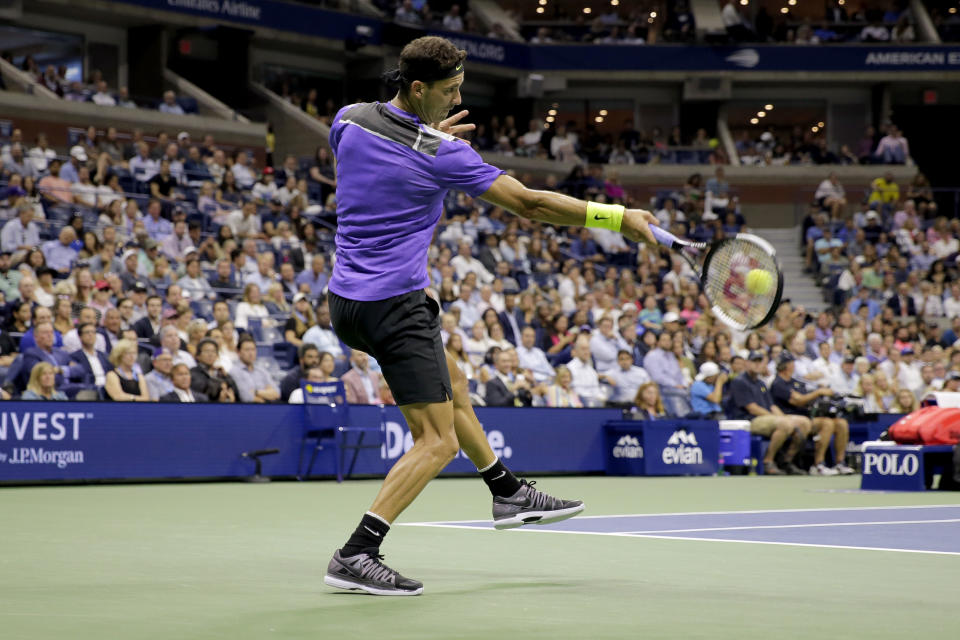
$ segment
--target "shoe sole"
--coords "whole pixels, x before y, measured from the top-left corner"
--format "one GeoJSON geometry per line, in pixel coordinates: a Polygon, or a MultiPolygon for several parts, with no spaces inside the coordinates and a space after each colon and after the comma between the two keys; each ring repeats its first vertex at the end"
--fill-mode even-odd
{"type": "Polygon", "coordinates": [[[327,574],[324,576],[324,583],[329,586],[347,590],[356,590],[365,592],[372,595],[385,596],[414,596],[421,595],[423,591],[422,587],[415,590],[387,589],[378,588],[370,585],[358,583],[327,574]]]}
{"type": "Polygon", "coordinates": [[[495,529],[500,530],[516,528],[526,525],[543,525],[558,522],[572,517],[580,513],[585,509],[585,505],[582,504],[577,506],[565,509],[545,511],[529,511],[499,520],[494,521],[494,525],[495,529]]]}

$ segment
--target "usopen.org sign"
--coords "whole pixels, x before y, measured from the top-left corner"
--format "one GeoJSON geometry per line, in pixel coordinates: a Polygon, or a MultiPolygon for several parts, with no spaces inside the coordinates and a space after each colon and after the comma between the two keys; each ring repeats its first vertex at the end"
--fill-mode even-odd
{"type": "Polygon", "coordinates": [[[92,418],[93,414],[81,412],[14,411],[1,411],[0,416],[0,464],[21,465],[53,465],[60,469],[65,469],[68,465],[84,463],[84,450],[73,448],[59,448],[65,444],[75,446],[80,441],[83,422],[92,418]]]}

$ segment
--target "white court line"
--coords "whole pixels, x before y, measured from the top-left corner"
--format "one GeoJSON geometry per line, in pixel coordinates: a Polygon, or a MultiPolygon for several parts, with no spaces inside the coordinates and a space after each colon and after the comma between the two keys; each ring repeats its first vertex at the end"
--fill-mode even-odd
{"type": "Polygon", "coordinates": [[[777,529],[823,527],[853,526],[888,525],[917,524],[942,523],[951,523],[960,522],[960,519],[941,519],[939,520],[912,520],[890,521],[854,522],[799,524],[743,526],[700,528],[661,530],[640,531],[622,532],[627,534],[636,535],[697,532],[722,531],[751,530],[756,529],[777,529]]]}
{"type": "MultiPolygon", "coordinates": [[[[832,549],[878,551],[935,555],[960,556],[960,552],[857,546],[786,542],[745,540],[714,538],[624,533],[581,531],[567,531],[547,529],[540,527],[527,527],[510,530],[514,532],[525,533],[543,533],[567,535],[585,535],[658,539],[662,540],[715,542],[753,544],[832,549]]],[[[398,523],[407,526],[415,526],[469,530],[478,532],[494,530],[492,525],[484,528],[471,526],[436,523],[398,523]]]]}
{"type": "MultiPolygon", "coordinates": [[[[942,504],[938,505],[916,505],[892,506],[815,508],[759,510],[682,512],[649,513],[639,514],[577,515],[577,520],[604,518],[628,518],[632,517],[641,518],[667,516],[712,515],[758,514],[775,513],[794,513],[817,512],[877,510],[924,509],[951,508],[960,509],[960,504],[942,504]]],[[[402,526],[439,526],[439,522],[420,522],[404,523],[395,523],[402,526]]],[[[455,520],[459,523],[492,523],[488,518],[478,520],[455,520]]]]}

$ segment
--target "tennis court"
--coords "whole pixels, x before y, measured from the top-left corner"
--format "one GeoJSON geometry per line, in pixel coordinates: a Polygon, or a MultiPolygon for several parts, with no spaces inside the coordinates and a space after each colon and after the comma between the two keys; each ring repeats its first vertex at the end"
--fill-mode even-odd
{"type": "Polygon", "coordinates": [[[489,493],[478,479],[435,480],[391,532],[384,547],[388,564],[426,584],[420,598],[380,598],[331,590],[321,583],[327,561],[379,487],[378,481],[248,484],[193,484],[10,488],[0,491],[4,543],[0,556],[0,638],[355,638],[375,635],[392,638],[725,638],[760,637],[900,638],[942,633],[956,624],[956,576],[960,574],[960,495],[937,492],[901,494],[855,492],[860,478],[648,478],[540,478],[545,490],[587,501],[586,516],[553,525],[498,532],[488,527],[489,493]]]}

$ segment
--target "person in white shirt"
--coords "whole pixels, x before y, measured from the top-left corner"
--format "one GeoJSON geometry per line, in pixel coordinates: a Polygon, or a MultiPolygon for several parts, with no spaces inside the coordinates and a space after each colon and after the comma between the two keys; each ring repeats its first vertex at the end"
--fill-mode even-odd
{"type": "MultiPolygon", "coordinates": [[[[840,369],[838,365],[834,360],[832,349],[830,342],[825,340],[818,345],[818,351],[819,357],[811,362],[812,367],[817,370],[826,372],[825,380],[831,380],[837,377],[840,373],[840,369]]],[[[842,357],[839,359],[842,361],[842,357]]]]}
{"type": "Polygon", "coordinates": [[[444,28],[449,31],[460,32],[464,29],[463,19],[460,15],[460,6],[457,4],[452,4],[447,14],[444,15],[442,23],[444,28]]]}
{"type": "Polygon", "coordinates": [[[586,407],[602,407],[607,395],[600,383],[599,375],[591,363],[590,346],[589,338],[584,335],[578,337],[572,350],[573,357],[567,366],[573,377],[572,386],[583,402],[586,407]]]}
{"type": "Polygon", "coordinates": [[[590,337],[590,349],[595,365],[596,370],[601,374],[617,368],[618,358],[618,352],[627,348],[626,342],[614,330],[614,318],[610,315],[605,315],[598,321],[598,330],[593,332],[590,337]]]}
{"type": "Polygon", "coordinates": [[[159,112],[176,115],[184,115],[184,112],[181,106],[176,102],[176,94],[171,89],[163,93],[163,102],[158,107],[159,112]]]}
{"type": "Polygon", "coordinates": [[[960,317],[960,284],[956,283],[950,284],[950,294],[944,299],[943,306],[944,315],[949,318],[955,318],[960,317]]]}
{"type": "Polygon", "coordinates": [[[32,247],[38,246],[40,242],[39,227],[32,221],[34,213],[32,205],[22,202],[17,208],[17,216],[6,223],[0,232],[0,251],[11,252],[11,263],[19,262],[32,247]]]}
{"type": "Polygon", "coordinates": [[[813,361],[806,353],[806,337],[803,332],[798,332],[791,341],[789,346],[789,350],[794,359],[795,365],[795,372],[794,376],[803,382],[816,385],[827,382],[828,372],[817,368],[813,366],[813,361]]]}
{"type": "Polygon", "coordinates": [[[254,199],[264,204],[270,201],[277,194],[278,188],[274,178],[274,169],[268,166],[264,168],[262,176],[260,181],[253,185],[252,192],[254,199]]]}
{"type": "Polygon", "coordinates": [[[860,376],[856,373],[855,368],[856,357],[852,356],[846,356],[839,368],[839,370],[834,376],[830,378],[830,387],[837,395],[854,395],[859,386],[860,376]]]}
{"type": "MultiPolygon", "coordinates": [[[[89,307],[85,307],[78,313],[78,326],[72,329],[63,335],[63,349],[68,353],[72,353],[82,348],[82,342],[78,327],[87,324],[96,327],[97,314],[95,310],[89,307]]],[[[103,335],[97,333],[94,346],[96,350],[106,352],[106,341],[103,335]]]]}
{"type": "MultiPolygon", "coordinates": [[[[304,381],[312,383],[322,383],[328,380],[324,371],[318,364],[307,369],[304,381]]],[[[304,396],[302,386],[298,386],[291,393],[288,400],[288,404],[304,404],[304,396]]]]}
{"type": "Polygon", "coordinates": [[[346,358],[338,338],[334,332],[331,325],[330,313],[328,305],[324,303],[316,308],[317,323],[306,332],[301,339],[303,343],[315,344],[319,351],[330,353],[339,362],[344,362],[346,358]]]}
{"type": "Polygon", "coordinates": [[[36,146],[31,149],[28,154],[31,161],[32,161],[37,172],[41,174],[46,173],[49,162],[57,157],[56,150],[48,146],[47,137],[43,134],[38,134],[36,142],[36,146]]]}
{"type": "Polygon", "coordinates": [[[546,383],[552,381],[555,375],[554,367],[549,363],[544,352],[539,348],[535,346],[536,338],[536,330],[529,325],[521,330],[521,344],[516,347],[520,367],[531,372],[538,383],[546,383]]]}
{"type": "Polygon", "coordinates": [[[100,106],[116,106],[116,101],[113,96],[109,92],[107,83],[104,81],[99,81],[97,84],[98,91],[91,97],[92,102],[100,106]]]}
{"type": "Polygon", "coordinates": [[[814,195],[814,199],[819,202],[822,207],[831,211],[831,219],[838,219],[847,205],[847,201],[845,197],[845,191],[836,174],[832,172],[819,185],[814,195]]]}
{"type": "Polygon", "coordinates": [[[243,151],[239,151],[236,156],[236,160],[231,170],[236,180],[237,184],[241,189],[248,190],[253,187],[255,180],[254,173],[248,165],[248,158],[247,153],[243,151]]]}
{"type": "Polygon", "coordinates": [[[139,182],[146,183],[159,172],[159,163],[150,156],[150,148],[147,142],[140,142],[138,145],[138,154],[129,161],[128,166],[135,179],[139,182]]]}
{"type": "Polygon", "coordinates": [[[646,370],[634,364],[632,355],[629,350],[623,349],[617,353],[617,367],[606,372],[606,376],[610,379],[613,386],[613,392],[609,401],[618,404],[629,405],[633,403],[640,386],[652,380],[646,370]]]}
{"type": "Polygon", "coordinates": [[[200,266],[200,262],[193,253],[186,261],[186,265],[185,274],[177,283],[183,291],[191,300],[196,301],[214,297],[212,288],[209,282],[203,275],[200,266]]]}
{"type": "Polygon", "coordinates": [[[227,217],[226,223],[231,229],[235,237],[257,237],[261,235],[261,221],[260,217],[257,213],[257,204],[251,200],[243,204],[241,209],[233,210],[227,217]]]}
{"type": "Polygon", "coordinates": [[[196,366],[196,362],[193,356],[187,351],[180,349],[181,343],[181,338],[177,326],[172,323],[163,327],[160,331],[160,342],[161,346],[169,350],[173,355],[173,360],[174,364],[184,363],[191,369],[196,366]]]}
{"type": "Polygon", "coordinates": [[[471,299],[473,288],[466,281],[460,285],[459,297],[450,305],[450,309],[458,309],[460,314],[459,324],[462,329],[469,330],[481,319],[481,311],[473,303],[471,299]]]}
{"type": "Polygon", "coordinates": [[[483,265],[480,261],[472,256],[471,249],[471,243],[467,240],[461,240],[458,245],[458,255],[451,259],[450,263],[456,271],[457,275],[457,279],[462,281],[468,273],[472,272],[476,273],[478,278],[483,284],[491,284],[495,278],[483,265]]]}
{"type": "Polygon", "coordinates": [[[173,232],[161,240],[161,251],[172,260],[180,262],[184,259],[188,250],[194,248],[193,242],[187,231],[187,224],[185,220],[177,220],[173,226],[173,232]]]}
{"type": "Polygon", "coordinates": [[[71,187],[75,203],[91,208],[96,208],[98,201],[97,187],[91,182],[89,170],[84,164],[78,170],[78,180],[71,187]]]}
{"type": "Polygon", "coordinates": [[[476,368],[480,368],[484,363],[485,355],[493,345],[487,333],[486,327],[482,320],[477,320],[470,328],[471,334],[464,342],[464,351],[471,363],[476,368]]]}

